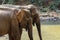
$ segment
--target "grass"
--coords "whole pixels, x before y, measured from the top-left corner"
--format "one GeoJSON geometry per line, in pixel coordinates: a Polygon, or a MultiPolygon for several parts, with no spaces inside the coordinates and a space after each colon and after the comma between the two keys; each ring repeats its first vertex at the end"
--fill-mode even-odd
{"type": "MultiPolygon", "coordinates": [[[[60,40],[60,25],[41,25],[42,36],[43,40],[60,40]]],[[[39,38],[36,27],[34,25],[33,30],[33,36],[34,40],[39,40],[39,38]]],[[[23,31],[21,40],[29,40],[28,34],[24,29],[23,31]]],[[[4,40],[8,40],[8,36],[7,39],[5,38],[7,37],[0,37],[0,40],[4,40]]]]}
{"type": "Polygon", "coordinates": [[[60,25],[42,25],[42,34],[43,40],[60,40],[60,25]]]}

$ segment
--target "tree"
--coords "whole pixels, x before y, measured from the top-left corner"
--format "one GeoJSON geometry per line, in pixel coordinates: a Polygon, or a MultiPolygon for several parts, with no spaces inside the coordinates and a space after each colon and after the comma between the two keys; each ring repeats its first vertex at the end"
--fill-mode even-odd
{"type": "Polygon", "coordinates": [[[3,4],[14,4],[20,0],[3,0],[3,4]]]}

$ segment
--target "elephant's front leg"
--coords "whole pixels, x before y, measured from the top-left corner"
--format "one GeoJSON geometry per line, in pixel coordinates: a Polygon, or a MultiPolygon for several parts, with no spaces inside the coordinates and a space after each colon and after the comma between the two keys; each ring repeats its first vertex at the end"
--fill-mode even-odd
{"type": "Polygon", "coordinates": [[[9,40],[15,40],[13,39],[11,34],[9,34],[9,40]]]}
{"type": "Polygon", "coordinates": [[[18,21],[16,17],[16,15],[12,15],[11,20],[11,25],[10,23],[11,27],[10,25],[9,35],[9,39],[12,40],[20,40],[20,34],[19,30],[18,21]]]}
{"type": "Polygon", "coordinates": [[[39,36],[40,40],[42,40],[42,37],[41,34],[42,36],[41,31],[40,19],[37,19],[36,21],[36,25],[39,36]]]}
{"type": "Polygon", "coordinates": [[[32,30],[32,19],[29,19],[28,24],[27,22],[28,26],[27,24],[28,28],[28,35],[30,39],[31,40],[33,40],[33,36],[32,33],[33,35],[32,30]]]}

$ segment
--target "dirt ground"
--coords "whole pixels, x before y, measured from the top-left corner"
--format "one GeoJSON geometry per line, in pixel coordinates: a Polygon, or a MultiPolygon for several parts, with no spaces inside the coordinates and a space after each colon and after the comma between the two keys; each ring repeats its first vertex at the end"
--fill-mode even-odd
{"type": "MultiPolygon", "coordinates": [[[[43,40],[60,40],[60,25],[41,25],[42,35],[43,40]]],[[[39,40],[39,38],[36,27],[35,25],[33,28],[33,34],[34,40],[39,40]]],[[[23,32],[21,40],[29,40],[29,38],[27,33],[24,29],[23,32]]],[[[0,37],[0,40],[8,40],[9,39],[7,35],[0,37]]]]}

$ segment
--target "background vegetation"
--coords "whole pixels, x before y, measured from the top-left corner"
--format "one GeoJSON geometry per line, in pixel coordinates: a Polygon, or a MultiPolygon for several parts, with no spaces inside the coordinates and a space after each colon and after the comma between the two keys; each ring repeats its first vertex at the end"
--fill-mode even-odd
{"type": "Polygon", "coordinates": [[[45,11],[48,9],[53,10],[60,9],[60,0],[30,0],[30,3],[35,4],[41,7],[41,5],[43,10],[42,11],[46,10],[45,11]]]}

